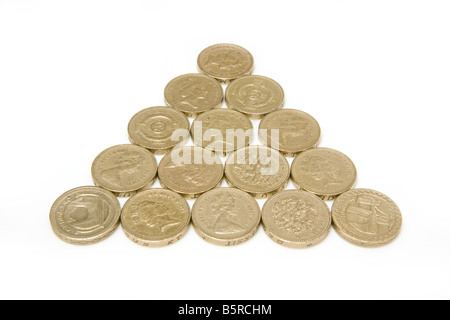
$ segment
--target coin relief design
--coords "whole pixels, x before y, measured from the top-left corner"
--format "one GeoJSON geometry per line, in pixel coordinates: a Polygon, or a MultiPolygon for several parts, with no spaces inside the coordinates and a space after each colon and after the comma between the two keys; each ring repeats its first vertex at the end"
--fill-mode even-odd
{"type": "Polygon", "coordinates": [[[328,234],[331,227],[331,214],[327,204],[316,196],[306,192],[297,190],[285,190],[268,199],[263,208],[262,215],[263,225],[266,232],[272,240],[286,247],[299,248],[306,248],[317,244],[324,240],[328,234]]]}
{"type": "Polygon", "coordinates": [[[284,92],[282,88],[278,83],[271,79],[266,77],[253,75],[240,78],[232,82],[227,88],[225,94],[225,100],[228,107],[241,112],[253,118],[259,118],[266,114],[281,108],[284,102],[284,92]]]}
{"type": "Polygon", "coordinates": [[[402,216],[399,208],[389,197],[377,191],[366,189],[355,189],[347,192],[342,195],[336,200],[332,210],[333,217],[333,221],[336,231],[345,239],[353,244],[365,247],[378,247],[389,244],[397,237],[400,232],[402,221],[402,216]]]}
{"type": "Polygon", "coordinates": [[[189,206],[183,197],[171,191],[163,189],[153,189],[141,192],[130,198],[124,205],[121,216],[122,226],[125,233],[131,240],[138,244],[149,247],[159,247],[171,244],[181,239],[186,233],[189,227],[191,216],[189,206]]]}
{"type": "Polygon", "coordinates": [[[294,160],[292,164],[292,178],[294,183],[297,187],[317,195],[321,197],[325,200],[332,200],[337,196],[351,189],[356,184],[357,173],[356,169],[352,161],[345,155],[333,149],[321,148],[316,148],[304,152],[298,155],[294,160]]]}
{"type": "Polygon", "coordinates": [[[50,220],[53,231],[60,239],[71,244],[82,245],[94,244],[106,238],[114,232],[119,225],[120,211],[120,204],[114,195],[109,191],[96,187],[79,187],[65,193],[56,200],[51,209],[50,214],[50,220]]]}
{"type": "Polygon", "coordinates": [[[249,146],[251,147],[242,148],[234,152],[227,160],[225,166],[225,175],[227,180],[230,185],[249,193],[255,197],[260,198],[265,198],[285,188],[288,182],[290,174],[289,169],[289,164],[285,158],[276,150],[260,146],[249,146]]]}
{"type": "Polygon", "coordinates": [[[164,92],[165,101],[167,105],[190,116],[195,116],[201,113],[221,106],[223,101],[223,89],[219,82],[205,75],[199,74],[187,74],[178,77],[170,81],[167,85],[164,92]]]}
{"type": "Polygon", "coordinates": [[[208,111],[198,116],[194,121],[191,128],[191,134],[196,145],[212,150],[219,151],[218,153],[224,155],[235,150],[240,147],[244,147],[250,144],[253,134],[252,132],[253,126],[251,122],[244,114],[228,109],[218,109],[214,110],[208,111]],[[233,130],[234,136],[229,132],[233,130]]]}
{"type": "Polygon", "coordinates": [[[189,135],[189,121],[185,115],[175,109],[166,107],[151,107],[138,112],[130,121],[128,127],[128,132],[130,140],[132,143],[148,149],[154,153],[159,154],[165,153],[183,140],[188,139],[189,135]],[[178,140],[173,139],[172,135],[177,130],[185,130],[184,135],[178,140]]]}
{"type": "Polygon", "coordinates": [[[163,157],[159,165],[158,171],[158,175],[161,185],[171,190],[179,193],[189,198],[196,198],[201,194],[214,188],[220,185],[223,179],[224,167],[219,157],[215,156],[212,152],[202,148],[196,147],[185,147],[183,148],[174,150],[163,157]],[[173,152],[179,159],[173,158],[173,152]]]}
{"type": "Polygon", "coordinates": [[[135,145],[118,145],[105,150],[94,160],[92,167],[92,176],[95,184],[115,193],[118,197],[124,197],[129,196],[150,185],[154,182],[157,170],[157,163],[155,157],[150,151],[135,145]]]}
{"type": "Polygon", "coordinates": [[[234,246],[245,242],[254,236],[259,227],[261,218],[259,206],[255,199],[246,193],[242,191],[232,188],[220,188],[210,191],[204,194],[197,199],[193,207],[192,214],[193,223],[196,231],[204,240],[214,244],[226,246],[234,246]]]}
{"type": "Polygon", "coordinates": [[[251,74],[253,67],[253,58],[249,51],[239,46],[231,44],[216,44],[205,49],[198,55],[198,66],[200,71],[222,82],[228,82],[237,78],[251,74]]]}
{"type": "Polygon", "coordinates": [[[284,109],[275,111],[265,116],[262,120],[259,127],[259,134],[261,141],[265,142],[269,147],[273,147],[281,152],[286,156],[294,156],[299,153],[315,147],[318,145],[321,133],[320,127],[318,123],[313,117],[306,113],[298,110],[290,109],[284,109]],[[278,130],[276,138],[274,137],[272,142],[272,130],[278,130]]]}

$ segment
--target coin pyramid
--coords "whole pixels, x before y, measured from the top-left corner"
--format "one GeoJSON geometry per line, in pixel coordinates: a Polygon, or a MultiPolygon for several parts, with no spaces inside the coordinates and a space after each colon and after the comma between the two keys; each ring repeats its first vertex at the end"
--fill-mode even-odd
{"type": "Polygon", "coordinates": [[[350,243],[364,247],[380,247],[392,242],[399,234],[402,223],[402,215],[396,204],[382,193],[368,189],[353,189],[357,179],[356,167],[349,157],[338,151],[318,146],[321,134],[319,123],[310,115],[300,110],[283,108],[285,94],[280,84],[268,77],[252,74],[254,59],[248,50],[234,44],[216,44],[205,49],[199,54],[197,62],[200,73],[185,74],[172,79],[164,89],[165,106],[150,107],[137,113],[127,125],[130,144],[114,146],[100,153],[94,161],[91,168],[94,186],[76,188],[65,193],[56,200],[50,211],[50,220],[53,231],[61,239],[71,244],[84,245],[96,243],[105,239],[115,231],[120,224],[126,236],[137,244],[148,247],[167,246],[180,240],[192,225],[202,239],[216,245],[229,246],[239,245],[251,239],[258,231],[261,225],[270,239],[283,246],[294,248],[306,248],[316,245],[325,239],[333,226],[339,235],[350,243]],[[250,119],[261,119],[258,134],[261,145],[253,144],[253,125],[250,119]],[[130,197],[121,209],[117,197],[130,197]],[[297,190],[285,190],[290,180],[295,184],[297,190]],[[261,211],[256,198],[267,199],[261,211]],[[157,178],[163,188],[151,188],[157,178]],[[195,199],[192,211],[185,199],[195,199]],[[335,201],[331,211],[325,201],[335,201]],[[294,157],[291,167],[285,157],[294,157]],[[158,164],[155,155],[164,155],[158,164]],[[229,187],[221,187],[224,177],[229,187]],[[192,138],[193,146],[185,146],[192,138]],[[224,100],[227,108],[222,108],[224,100]]]}

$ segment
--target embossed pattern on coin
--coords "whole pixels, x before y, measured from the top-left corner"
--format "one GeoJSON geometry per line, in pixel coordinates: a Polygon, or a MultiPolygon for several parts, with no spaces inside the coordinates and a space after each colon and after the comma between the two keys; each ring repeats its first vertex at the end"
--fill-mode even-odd
{"type": "Polygon", "coordinates": [[[259,227],[261,216],[259,206],[255,199],[245,192],[232,188],[219,188],[210,191],[204,194],[197,199],[193,207],[192,214],[193,224],[196,231],[204,240],[217,245],[228,246],[232,246],[241,244],[252,238],[256,233],[259,227]]]}
{"type": "Polygon", "coordinates": [[[216,44],[205,49],[199,54],[197,62],[200,71],[222,82],[227,82],[243,76],[250,75],[253,69],[253,63],[254,65],[253,56],[247,50],[239,46],[231,44],[216,44]]]}
{"type": "Polygon", "coordinates": [[[374,248],[386,245],[392,242],[399,235],[402,224],[402,216],[399,208],[389,197],[377,191],[366,189],[355,189],[347,192],[338,197],[334,204],[332,209],[333,223],[335,229],[341,237],[353,244],[364,247],[374,248]]]}
{"type": "Polygon", "coordinates": [[[139,193],[130,198],[124,205],[121,216],[122,228],[127,237],[134,242],[143,246],[150,247],[160,247],[169,245],[181,239],[189,229],[191,217],[190,209],[186,200],[181,196],[171,191],[163,189],[151,189],[139,193]]]}
{"type": "Polygon", "coordinates": [[[249,145],[253,136],[253,126],[251,121],[243,114],[234,110],[224,109],[218,109],[214,110],[208,111],[198,116],[194,121],[191,128],[191,133],[195,144],[210,150],[219,151],[218,154],[222,154],[224,155],[235,150],[249,145]]]}
{"type": "Polygon", "coordinates": [[[276,110],[282,108],[284,101],[284,92],[281,86],[273,80],[266,77],[253,75],[240,78],[232,82],[227,88],[225,94],[225,100],[228,107],[241,112],[253,118],[259,118],[266,114],[276,110]]]}
{"type": "Polygon", "coordinates": [[[155,181],[157,170],[157,163],[153,154],[148,150],[138,146],[132,145],[118,145],[105,150],[97,156],[92,165],[92,175],[95,185],[102,187],[114,193],[120,197],[128,197],[140,190],[151,185],[155,181]]]}
{"type": "Polygon", "coordinates": [[[329,233],[332,221],[330,211],[326,203],[316,196],[306,192],[297,190],[285,190],[268,199],[263,208],[262,213],[263,226],[265,231],[271,239],[281,245],[293,248],[307,248],[316,245],[325,239],[329,233]]]}
{"type": "Polygon", "coordinates": [[[197,147],[185,147],[180,149],[176,149],[164,156],[159,165],[158,171],[158,175],[161,185],[171,190],[179,193],[189,198],[196,198],[201,194],[214,188],[220,185],[223,179],[224,167],[219,157],[214,155],[211,151],[197,147]]]}
{"type": "Polygon", "coordinates": [[[230,185],[249,193],[253,196],[259,198],[265,198],[278,192],[285,188],[288,182],[290,174],[289,169],[289,164],[286,159],[277,151],[273,149],[261,146],[250,146],[248,147],[239,149],[229,156],[225,165],[225,175],[227,180],[230,185]]]}
{"type": "Polygon", "coordinates": [[[164,92],[165,101],[167,105],[176,109],[192,117],[198,114],[221,106],[223,101],[223,89],[219,82],[203,74],[185,74],[170,81],[167,85],[164,92]]]}
{"type": "Polygon", "coordinates": [[[78,245],[87,245],[96,243],[105,239],[113,233],[119,225],[120,211],[120,205],[116,197],[110,192],[101,188],[95,187],[79,187],[65,193],[56,200],[50,211],[50,220],[51,226],[55,234],[62,240],[68,243],[78,245]]]}
{"type": "Polygon", "coordinates": [[[321,133],[320,127],[318,123],[313,117],[306,113],[295,109],[281,109],[268,114],[262,119],[259,128],[259,134],[261,141],[265,141],[268,146],[276,149],[283,153],[286,156],[294,156],[299,153],[315,147],[318,145],[321,133]],[[278,138],[272,140],[272,130],[278,130],[278,138]],[[277,141],[280,145],[276,145],[277,141]]]}
{"type": "Polygon", "coordinates": [[[355,185],[357,177],[357,171],[352,161],[345,155],[335,150],[326,148],[316,148],[304,152],[298,155],[294,160],[292,164],[291,174],[294,183],[297,187],[317,195],[325,200],[332,200],[337,196],[349,190],[355,185]]]}
{"type": "Polygon", "coordinates": [[[129,121],[128,130],[129,138],[132,143],[148,149],[156,154],[162,154],[167,152],[182,140],[189,138],[189,121],[184,114],[172,108],[166,107],[150,107],[139,112],[129,121]],[[184,135],[178,140],[172,139],[172,134],[177,130],[185,130],[184,135]]]}

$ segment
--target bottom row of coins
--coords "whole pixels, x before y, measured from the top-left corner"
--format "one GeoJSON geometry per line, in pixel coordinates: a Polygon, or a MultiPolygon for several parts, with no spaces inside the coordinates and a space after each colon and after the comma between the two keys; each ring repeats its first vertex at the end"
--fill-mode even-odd
{"type": "Polygon", "coordinates": [[[63,240],[72,244],[85,245],[99,242],[113,233],[121,221],[123,230],[127,237],[136,243],[148,247],[159,247],[172,244],[181,239],[189,229],[192,220],[195,229],[201,238],[211,243],[226,246],[238,245],[250,239],[257,233],[261,220],[265,231],[270,238],[281,245],[294,248],[306,248],[316,245],[326,238],[333,222],[336,231],[346,240],[356,245],[367,247],[378,247],[388,244],[396,238],[400,231],[402,220],[400,211],[394,202],[386,196],[378,192],[366,189],[354,189],[343,194],[335,202],[331,213],[326,203],[316,196],[306,192],[297,190],[289,190],[283,191],[269,198],[261,211],[255,199],[245,192],[232,188],[218,188],[204,194],[197,199],[191,211],[187,202],[181,195],[165,189],[152,189],[138,193],[129,199],[121,211],[119,202],[111,192],[97,187],[80,187],[67,192],[57,199],[51,210],[50,217],[52,227],[57,236],[63,240]]]}

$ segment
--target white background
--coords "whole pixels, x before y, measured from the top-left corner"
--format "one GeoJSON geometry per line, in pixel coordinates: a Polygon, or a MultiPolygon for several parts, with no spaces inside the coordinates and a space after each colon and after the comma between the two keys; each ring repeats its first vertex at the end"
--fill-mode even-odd
{"type": "Polygon", "coordinates": [[[151,299],[371,299],[450,298],[450,265],[449,154],[448,150],[450,94],[450,1],[387,0],[367,1],[362,0],[268,1],[261,0],[191,1],[0,0],[0,100],[1,120],[0,298],[151,299]],[[163,249],[150,249],[137,246],[127,239],[120,229],[106,241],[90,247],[77,247],[66,244],[55,237],[48,221],[49,210],[54,200],[67,190],[91,183],[90,166],[97,154],[107,147],[127,142],[127,123],[136,112],[150,106],[163,105],[163,90],[168,81],[183,73],[196,72],[196,56],[205,47],[223,41],[245,46],[255,57],[255,73],[271,77],[285,87],[286,107],[300,109],[313,115],[322,126],[322,146],[338,149],[353,159],[359,171],[358,187],[372,188],[390,196],[402,210],[404,223],[401,235],[392,245],[379,249],[362,249],[345,242],[333,231],[322,244],[307,250],[286,249],[271,241],[262,230],[249,243],[233,248],[216,247],[203,241],[192,230],[177,244],[163,249]]]}

